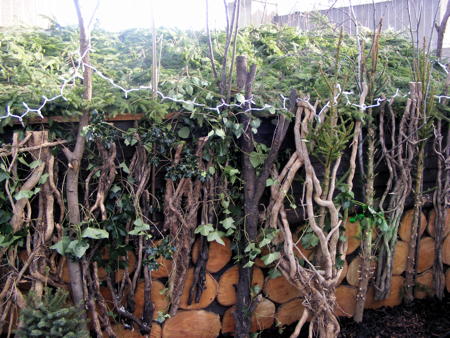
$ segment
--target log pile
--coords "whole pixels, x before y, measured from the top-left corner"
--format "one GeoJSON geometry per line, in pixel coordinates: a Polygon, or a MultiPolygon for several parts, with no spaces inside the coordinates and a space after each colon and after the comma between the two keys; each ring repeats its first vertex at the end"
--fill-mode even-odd
{"type": "MultiPolygon", "coordinates": [[[[201,245],[199,240],[195,241],[192,248],[191,266],[188,270],[178,312],[172,317],[166,316],[170,306],[167,279],[171,272],[172,261],[159,257],[160,268],[152,272],[152,280],[151,298],[154,305],[152,332],[149,337],[216,337],[221,334],[232,336],[235,330],[236,287],[239,277],[238,267],[232,264],[232,252],[230,239],[224,238],[225,245],[210,241],[208,248],[208,259],[205,264],[204,285],[202,294],[198,302],[190,301],[189,296],[194,277],[194,268],[199,259],[201,245]]],[[[271,278],[267,274],[274,265],[267,267],[258,259],[253,270],[252,293],[254,297],[251,313],[251,332],[256,332],[276,326],[284,326],[296,323],[301,317],[304,311],[303,294],[295,288],[282,276],[271,278]]],[[[359,255],[361,229],[359,223],[346,222],[345,231],[349,245],[336,290],[336,306],[335,311],[337,315],[350,317],[354,314],[360,274],[361,259],[359,255]]],[[[365,309],[375,309],[386,306],[391,307],[401,304],[405,280],[404,276],[407,260],[413,212],[409,210],[404,215],[399,229],[398,240],[393,253],[393,273],[390,295],[384,300],[379,301],[374,299],[374,286],[369,286],[365,305],[365,309]]],[[[430,211],[427,218],[425,214],[421,214],[420,233],[418,244],[417,274],[414,296],[419,299],[433,296],[433,265],[435,254],[434,211],[430,211]]],[[[448,212],[446,220],[445,239],[443,245],[443,261],[447,266],[445,272],[446,289],[450,293],[450,217],[448,212]]],[[[137,317],[141,317],[144,307],[144,281],[139,281],[134,296],[135,308],[134,313],[137,317]]],[[[118,337],[143,337],[137,329],[117,323],[113,327],[118,337]]],[[[131,250],[128,254],[128,272],[133,271],[136,267],[136,257],[131,250]]],[[[102,286],[101,291],[108,306],[112,306],[112,298],[107,288],[102,286]]],[[[314,250],[304,249],[297,240],[298,250],[308,257],[313,257],[314,250]]],[[[125,271],[121,269],[114,274],[116,281],[120,281],[125,271]]],[[[69,281],[66,267],[62,272],[62,280],[69,281]]],[[[99,269],[100,280],[106,279],[107,272],[99,269]]],[[[377,262],[373,259],[372,270],[376,269],[377,262]]]]}

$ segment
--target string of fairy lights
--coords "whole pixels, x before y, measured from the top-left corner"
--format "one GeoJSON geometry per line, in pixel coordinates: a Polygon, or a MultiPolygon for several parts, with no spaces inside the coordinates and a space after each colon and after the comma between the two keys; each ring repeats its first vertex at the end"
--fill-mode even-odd
{"type": "MultiPolygon", "coordinates": [[[[48,103],[61,99],[65,101],[68,101],[64,93],[67,86],[78,78],[82,79],[82,73],[85,68],[90,68],[95,75],[110,83],[112,87],[118,89],[123,92],[124,98],[128,98],[129,93],[139,91],[153,91],[152,86],[141,86],[128,89],[120,85],[113,79],[107,76],[96,67],[83,61],[86,54],[93,50],[89,47],[83,54],[76,52],[78,56],[78,60],[72,68],[70,76],[66,78],[62,78],[62,82],[58,94],[50,98],[43,96],[41,104],[35,108],[31,108],[29,103],[22,102],[24,109],[21,113],[13,113],[9,104],[5,108],[5,115],[0,116],[0,119],[12,118],[17,119],[24,127],[24,119],[30,114],[35,114],[40,118],[44,118],[42,111],[48,103]]],[[[190,100],[181,99],[168,96],[157,90],[155,93],[160,97],[161,101],[170,101],[175,103],[184,104],[210,111],[214,111],[220,114],[223,109],[230,109],[235,108],[240,109],[246,113],[254,111],[275,110],[288,111],[286,105],[290,98],[280,95],[281,101],[281,109],[268,104],[259,107],[255,107],[256,103],[253,97],[249,99],[244,99],[237,103],[228,103],[221,99],[219,104],[215,106],[210,106],[190,100]]],[[[344,96],[346,101],[345,104],[353,106],[362,111],[380,106],[385,101],[389,102],[396,97],[406,97],[410,93],[402,94],[398,88],[394,94],[389,99],[382,97],[374,99],[374,103],[369,105],[352,103],[349,97],[355,94],[353,91],[343,91],[339,83],[336,86],[337,92],[332,101],[328,101],[315,115],[320,123],[321,114],[329,108],[332,104],[337,105],[339,97],[344,96]]],[[[433,96],[441,103],[443,99],[450,99],[450,96],[442,95],[433,96]]],[[[309,102],[309,98],[302,98],[298,99],[307,102],[314,111],[315,109],[309,102]]],[[[447,68],[441,64],[439,65],[448,73],[447,68]]]]}

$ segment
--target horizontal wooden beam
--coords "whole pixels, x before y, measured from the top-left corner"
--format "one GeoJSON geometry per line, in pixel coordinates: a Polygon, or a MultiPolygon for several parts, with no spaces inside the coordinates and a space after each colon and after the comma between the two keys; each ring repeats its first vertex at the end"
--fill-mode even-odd
{"type": "MultiPolygon", "coordinates": [[[[79,122],[79,117],[71,116],[53,116],[47,117],[42,118],[36,117],[30,118],[25,120],[27,124],[48,124],[50,121],[60,123],[74,123],[79,122]]],[[[105,121],[113,122],[122,121],[134,121],[141,120],[145,115],[141,113],[139,114],[121,114],[113,117],[111,116],[106,116],[105,121]]],[[[20,124],[20,121],[16,120],[14,124],[20,124]]]]}
{"type": "MultiPolygon", "coordinates": [[[[52,116],[48,117],[41,118],[35,117],[25,119],[26,124],[48,124],[50,121],[58,123],[75,123],[79,122],[79,117],[73,116],[52,116]]],[[[120,114],[113,117],[107,115],[104,120],[110,122],[129,121],[138,121],[144,118],[145,114],[141,113],[134,114],[120,114]]],[[[164,119],[169,120],[175,119],[183,113],[180,112],[171,112],[166,115],[164,119]]],[[[20,120],[15,120],[13,124],[21,124],[20,120]]]]}

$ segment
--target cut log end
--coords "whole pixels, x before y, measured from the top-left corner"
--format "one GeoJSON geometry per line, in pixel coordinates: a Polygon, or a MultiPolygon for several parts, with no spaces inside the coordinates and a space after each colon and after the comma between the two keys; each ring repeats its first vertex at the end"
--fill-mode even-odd
{"type": "MultiPolygon", "coordinates": [[[[231,246],[231,242],[228,238],[224,237],[222,239],[226,245],[223,245],[215,241],[209,243],[208,258],[206,266],[206,270],[211,273],[215,273],[219,271],[226,266],[227,263],[231,260],[232,254],[231,246]]],[[[198,239],[194,244],[192,248],[192,259],[195,264],[198,259],[200,248],[200,242],[198,239]]]]}
{"type": "Polygon", "coordinates": [[[356,305],[356,300],[357,290],[355,287],[344,285],[342,285],[336,288],[336,303],[335,314],[338,316],[343,316],[352,317],[354,313],[356,305]]]}
{"type": "Polygon", "coordinates": [[[303,314],[304,310],[303,300],[301,298],[297,298],[290,301],[279,306],[275,317],[276,319],[277,325],[281,326],[285,326],[290,325],[296,322],[300,319],[303,314]]]}
{"type": "MultiPolygon", "coordinates": [[[[151,298],[154,308],[153,319],[157,318],[159,314],[157,313],[167,313],[170,304],[167,294],[165,285],[161,282],[157,280],[153,280],[152,283],[151,294],[151,298]]],[[[136,290],[134,297],[135,303],[135,308],[134,315],[139,318],[141,318],[143,313],[144,305],[144,281],[139,281],[136,290]]]]}
{"type": "MultiPolygon", "coordinates": [[[[435,241],[430,237],[423,237],[419,242],[417,266],[416,268],[418,273],[421,273],[431,268],[433,265],[435,257],[435,241]]],[[[444,250],[443,253],[444,256],[444,250]]]]}
{"type": "Polygon", "coordinates": [[[205,308],[211,304],[217,296],[218,288],[218,284],[216,280],[208,273],[206,273],[205,278],[205,284],[204,289],[201,295],[199,302],[197,303],[193,299],[191,304],[188,304],[189,296],[192,286],[194,278],[194,269],[190,268],[186,275],[186,279],[181,298],[179,308],[187,310],[197,310],[205,308]]]}
{"type": "MultiPolygon", "coordinates": [[[[411,230],[413,222],[415,210],[413,209],[409,209],[411,210],[406,211],[403,216],[401,222],[398,233],[400,237],[403,241],[409,242],[411,238],[411,230]]],[[[424,232],[426,228],[427,224],[427,220],[424,214],[420,212],[420,223],[419,238],[421,237],[424,232]]]]}
{"type": "MultiPolygon", "coordinates": [[[[252,314],[251,321],[251,332],[261,331],[269,328],[273,326],[275,318],[275,304],[269,300],[263,298],[256,306],[252,314]]],[[[234,313],[237,307],[233,306],[225,311],[222,322],[222,334],[235,332],[235,322],[234,313]]]]}
{"type": "Polygon", "coordinates": [[[168,319],[164,324],[162,332],[162,337],[165,338],[179,337],[206,338],[214,338],[220,335],[219,334],[221,329],[221,324],[219,315],[214,313],[203,310],[193,310],[189,311],[180,311],[174,316],[168,319]]]}
{"type": "MultiPolygon", "coordinates": [[[[432,238],[435,238],[435,225],[436,211],[434,208],[430,213],[427,228],[428,233],[429,233],[432,238]]],[[[443,237],[445,238],[450,232],[450,212],[446,208],[445,213],[443,228],[443,237]]]]}
{"type": "Polygon", "coordinates": [[[275,302],[280,304],[285,303],[292,299],[302,296],[302,292],[296,288],[291,284],[289,282],[284,276],[280,276],[272,279],[267,277],[264,287],[264,293],[266,297],[275,302]]]}
{"type": "Polygon", "coordinates": [[[434,291],[433,278],[433,274],[431,270],[431,269],[424,272],[417,276],[414,290],[414,294],[415,298],[419,299],[423,299],[428,297],[432,297],[435,293],[434,291]]]}
{"type": "MultiPolygon", "coordinates": [[[[348,283],[352,286],[359,286],[360,279],[361,265],[362,260],[360,256],[356,256],[349,265],[346,278],[348,283]]],[[[376,270],[377,261],[373,260],[370,263],[370,269],[371,273],[376,270]]]]}
{"type": "Polygon", "coordinates": [[[400,275],[405,271],[406,267],[409,248],[409,247],[408,243],[400,240],[401,241],[397,241],[394,251],[393,261],[392,266],[392,273],[395,275],[400,275]]]}
{"type": "Polygon", "coordinates": [[[348,255],[352,253],[360,246],[361,242],[361,228],[359,222],[353,222],[347,221],[345,224],[345,235],[347,239],[348,245],[346,254],[348,255]]]}
{"type": "MultiPolygon", "coordinates": [[[[219,281],[219,286],[217,298],[218,302],[222,305],[226,306],[230,306],[236,303],[236,286],[238,282],[239,276],[239,270],[238,266],[233,266],[224,272],[219,281]]],[[[252,287],[257,286],[261,289],[263,288],[264,280],[264,276],[262,270],[256,267],[253,268],[252,283],[252,287]]]]}

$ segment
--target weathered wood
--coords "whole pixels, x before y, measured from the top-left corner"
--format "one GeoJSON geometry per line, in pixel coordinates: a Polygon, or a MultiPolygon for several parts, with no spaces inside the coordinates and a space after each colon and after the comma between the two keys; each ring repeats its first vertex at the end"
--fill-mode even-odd
{"type": "MultiPolygon", "coordinates": [[[[238,266],[234,266],[225,271],[219,280],[219,286],[217,298],[218,301],[221,305],[228,306],[232,305],[236,303],[236,286],[238,282],[239,277],[239,273],[238,266]]],[[[251,286],[254,287],[256,284],[261,290],[264,283],[264,276],[262,270],[256,267],[253,269],[253,273],[251,286]]]]}
{"type": "MultiPolygon", "coordinates": [[[[225,242],[225,246],[215,241],[209,243],[208,255],[208,259],[206,265],[206,270],[211,273],[215,273],[219,271],[226,266],[226,265],[231,259],[232,255],[231,246],[231,241],[225,237],[221,239],[225,242]]],[[[192,250],[192,258],[193,264],[197,262],[199,256],[200,242],[198,239],[194,244],[192,250]]]]}
{"type": "MultiPolygon", "coordinates": [[[[251,322],[251,326],[250,331],[253,332],[264,330],[270,328],[274,324],[275,312],[275,304],[267,299],[263,298],[255,307],[254,311],[252,313],[251,322]]],[[[236,308],[237,307],[233,306],[225,311],[222,321],[222,334],[235,332],[235,322],[234,313],[236,308]]]]}
{"type": "Polygon", "coordinates": [[[403,241],[399,240],[396,244],[394,251],[393,263],[392,264],[392,271],[393,275],[400,275],[405,271],[407,262],[408,250],[409,248],[408,243],[403,241]]]}
{"type": "MultiPolygon", "coordinates": [[[[413,222],[414,214],[414,209],[410,209],[404,213],[401,221],[398,234],[403,241],[409,242],[411,238],[411,230],[413,222]]],[[[420,219],[419,238],[421,237],[424,232],[426,228],[427,224],[427,220],[424,214],[422,212],[420,215],[420,219]]]]}
{"type": "Polygon", "coordinates": [[[194,277],[194,269],[190,268],[187,273],[183,291],[182,295],[180,299],[180,303],[179,308],[186,310],[196,310],[205,308],[211,304],[217,296],[218,288],[218,284],[216,280],[208,273],[206,273],[205,278],[205,287],[201,295],[199,302],[197,304],[194,299],[191,305],[188,304],[189,294],[193,283],[194,277]]]}
{"type": "Polygon", "coordinates": [[[419,241],[418,248],[418,257],[417,261],[416,270],[419,274],[427,270],[433,266],[435,255],[435,241],[430,237],[424,237],[419,241]]]}
{"type": "Polygon", "coordinates": [[[348,255],[352,253],[360,246],[361,242],[361,228],[359,222],[356,222],[352,223],[348,220],[345,224],[345,235],[347,239],[348,245],[346,254],[348,255]]]}
{"type": "Polygon", "coordinates": [[[442,248],[442,260],[444,264],[450,265],[450,235],[448,235],[444,240],[442,248]]]}
{"type": "Polygon", "coordinates": [[[285,303],[292,299],[299,297],[303,295],[299,290],[289,283],[289,282],[284,276],[280,276],[272,279],[267,277],[264,287],[264,294],[271,300],[280,304],[285,303]]]}
{"type": "Polygon", "coordinates": [[[354,287],[346,285],[341,285],[336,288],[336,304],[335,313],[337,316],[341,316],[352,317],[354,313],[356,305],[356,301],[357,289],[354,287]]]}
{"type": "MultiPolygon", "coordinates": [[[[432,238],[435,238],[435,224],[436,212],[434,208],[430,213],[427,228],[427,230],[429,234],[432,238]]],[[[443,238],[445,238],[450,232],[450,212],[446,208],[445,215],[445,223],[443,229],[443,238]]]]}
{"type": "Polygon", "coordinates": [[[433,273],[431,269],[417,275],[415,282],[414,295],[415,298],[419,299],[423,299],[428,297],[432,297],[435,294],[433,284],[433,273]]]}
{"type": "Polygon", "coordinates": [[[303,300],[300,298],[296,298],[285,303],[279,306],[275,318],[278,325],[283,326],[292,324],[300,320],[304,310],[304,305],[302,304],[303,300]]]}
{"type": "MultiPolygon", "coordinates": [[[[356,286],[355,287],[359,286],[361,270],[361,266],[362,260],[360,256],[356,256],[349,265],[346,278],[348,283],[352,286],[356,286]]],[[[370,271],[372,272],[376,270],[377,262],[374,260],[372,260],[370,266],[370,271]]]]}
{"type": "Polygon", "coordinates": [[[219,335],[221,328],[221,324],[219,315],[214,313],[202,310],[193,310],[191,311],[180,311],[174,316],[168,319],[164,324],[162,332],[162,337],[165,338],[185,337],[194,338],[214,338],[219,335]]]}
{"type": "MultiPolygon", "coordinates": [[[[170,304],[165,285],[161,282],[155,279],[152,283],[151,295],[151,299],[154,305],[153,320],[159,316],[158,312],[167,313],[170,304]]],[[[141,318],[143,313],[144,305],[144,287],[145,289],[144,281],[139,281],[134,295],[135,307],[134,315],[139,318],[141,318]]]]}

